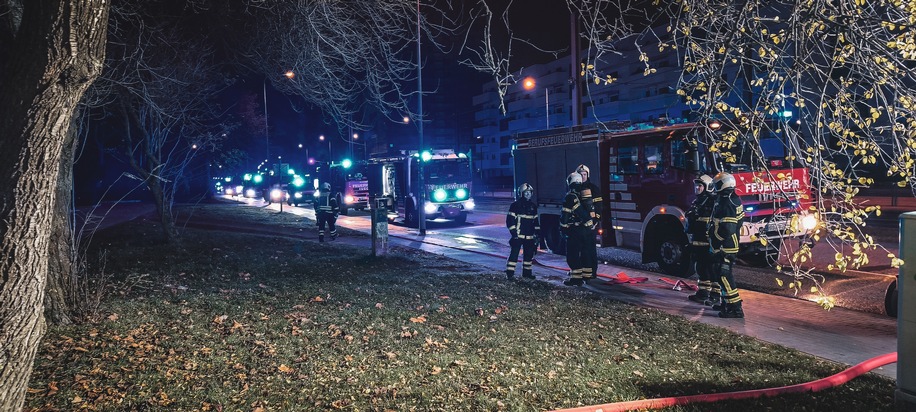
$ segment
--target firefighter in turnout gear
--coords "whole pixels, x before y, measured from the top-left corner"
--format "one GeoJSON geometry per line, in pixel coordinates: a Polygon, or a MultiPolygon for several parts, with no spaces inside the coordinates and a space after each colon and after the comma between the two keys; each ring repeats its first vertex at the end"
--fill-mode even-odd
{"type": "Polygon", "coordinates": [[[563,282],[566,286],[578,286],[583,284],[585,280],[584,276],[585,270],[583,256],[589,242],[594,246],[593,226],[594,222],[591,217],[591,209],[580,201],[580,193],[582,186],[582,179],[580,173],[572,173],[567,178],[568,191],[564,199],[560,219],[560,227],[566,237],[566,259],[570,270],[569,274],[570,278],[563,282]]]}
{"type": "Polygon", "coordinates": [[[686,230],[690,240],[689,252],[692,264],[698,277],[698,290],[695,294],[688,296],[690,300],[710,306],[719,302],[721,292],[718,281],[711,275],[712,257],[707,229],[710,223],[715,199],[712,193],[713,178],[705,174],[694,180],[697,196],[686,214],[687,225],[686,230]]]}
{"type": "Polygon", "coordinates": [[[318,196],[315,200],[314,206],[318,228],[319,242],[324,242],[325,234],[325,227],[327,224],[331,240],[335,240],[338,235],[336,227],[336,220],[339,215],[339,205],[336,198],[331,193],[331,187],[329,183],[325,182],[321,186],[318,192],[318,196]]]}
{"type": "Polygon", "coordinates": [[[592,223],[589,228],[592,236],[583,246],[582,264],[584,269],[582,276],[584,280],[593,279],[597,274],[598,264],[597,251],[597,247],[595,239],[595,232],[600,221],[603,203],[600,188],[590,180],[590,170],[586,165],[582,164],[577,167],[575,172],[581,175],[582,181],[580,192],[580,201],[587,207],[592,223]]]}
{"type": "Polygon", "coordinates": [[[730,173],[719,172],[713,180],[715,199],[711,220],[708,230],[708,235],[713,256],[712,274],[720,283],[722,304],[712,306],[714,310],[720,310],[719,316],[723,318],[743,318],[742,300],[736,287],[732,270],[739,248],[739,232],[745,216],[742,203],[739,197],[735,192],[736,180],[730,173]]]}
{"type": "Polygon", "coordinates": [[[511,236],[509,243],[511,250],[506,266],[507,279],[514,280],[519,252],[523,247],[523,265],[522,278],[535,279],[532,270],[532,265],[537,246],[540,227],[537,206],[532,200],[533,196],[533,187],[525,182],[519,187],[517,200],[510,205],[506,220],[506,224],[511,236]]]}

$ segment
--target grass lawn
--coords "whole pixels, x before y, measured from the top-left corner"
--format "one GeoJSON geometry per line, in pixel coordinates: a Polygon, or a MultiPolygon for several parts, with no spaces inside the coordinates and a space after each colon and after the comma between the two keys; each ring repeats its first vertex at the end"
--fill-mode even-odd
{"type": "MultiPolygon", "coordinates": [[[[368,251],[336,243],[319,243],[288,238],[186,229],[180,246],[162,245],[154,221],[142,220],[120,225],[96,235],[95,242],[109,252],[105,271],[127,282],[113,288],[98,323],[50,329],[43,340],[30,384],[27,410],[173,410],[230,411],[347,410],[359,411],[542,410],[646,398],[764,388],[806,382],[839,372],[842,366],[747,337],[652,310],[599,298],[586,291],[555,287],[544,282],[506,282],[503,274],[411,249],[395,248],[387,258],[371,258],[368,251]]],[[[870,374],[825,392],[749,401],[697,405],[670,410],[876,411],[893,409],[894,381],[870,374]]],[[[230,219],[234,222],[278,222],[284,230],[314,232],[313,224],[300,217],[258,209],[208,205],[194,213],[197,218],[230,219]]]]}

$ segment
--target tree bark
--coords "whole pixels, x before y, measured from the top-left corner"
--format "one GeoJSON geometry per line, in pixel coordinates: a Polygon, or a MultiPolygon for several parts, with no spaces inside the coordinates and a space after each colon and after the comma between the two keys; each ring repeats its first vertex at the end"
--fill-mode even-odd
{"type": "Polygon", "coordinates": [[[22,3],[22,20],[12,35],[1,35],[13,41],[1,45],[4,49],[0,59],[0,138],[0,349],[0,411],[14,411],[22,409],[39,342],[46,328],[43,313],[43,304],[48,268],[48,251],[61,154],[75,108],[86,90],[99,74],[104,62],[109,2],[104,0],[29,0],[22,3]]]}
{"type": "Polygon", "coordinates": [[[71,123],[68,135],[64,144],[60,161],[60,171],[56,188],[56,195],[52,220],[49,254],[49,268],[45,301],[45,316],[54,325],[67,325],[73,322],[71,316],[75,314],[72,304],[74,296],[70,296],[74,290],[71,286],[75,284],[77,258],[74,240],[72,212],[72,184],[74,152],[76,145],[77,124],[71,123]]]}

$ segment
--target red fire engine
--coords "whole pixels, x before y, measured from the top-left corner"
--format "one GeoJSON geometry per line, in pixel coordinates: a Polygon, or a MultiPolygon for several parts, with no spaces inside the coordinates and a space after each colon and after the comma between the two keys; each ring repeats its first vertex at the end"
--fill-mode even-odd
{"type": "Polygon", "coordinates": [[[805,168],[781,167],[785,159],[770,159],[766,167],[752,168],[744,164],[722,164],[706,147],[696,147],[697,133],[713,132],[702,124],[690,123],[619,131],[600,131],[596,129],[559,129],[521,134],[516,139],[513,155],[516,186],[526,182],[534,186],[541,219],[542,237],[554,253],[565,253],[565,242],[559,231],[559,216],[565,191],[565,177],[583,163],[591,170],[590,180],[599,186],[603,200],[603,213],[597,240],[601,246],[617,246],[641,250],[643,263],[657,262],[665,273],[677,276],[685,275],[688,269],[686,224],[685,213],[695,197],[693,180],[704,172],[713,177],[718,169],[732,173],[737,181],[736,193],[740,196],[745,207],[746,219],[741,229],[741,258],[756,265],[771,262],[778,252],[782,240],[804,235],[817,224],[815,216],[807,214],[811,199],[808,174],[805,168]]]}

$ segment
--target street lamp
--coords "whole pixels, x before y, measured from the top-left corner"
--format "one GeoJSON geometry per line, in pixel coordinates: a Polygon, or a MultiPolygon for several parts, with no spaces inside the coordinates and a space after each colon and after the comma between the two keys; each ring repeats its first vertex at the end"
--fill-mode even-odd
{"type": "MultiPolygon", "coordinates": [[[[545,106],[546,128],[548,129],[550,128],[549,123],[549,88],[545,88],[545,106]]],[[[532,90],[536,87],[536,83],[533,77],[526,77],[523,81],[523,88],[528,91],[532,90]]]]}

